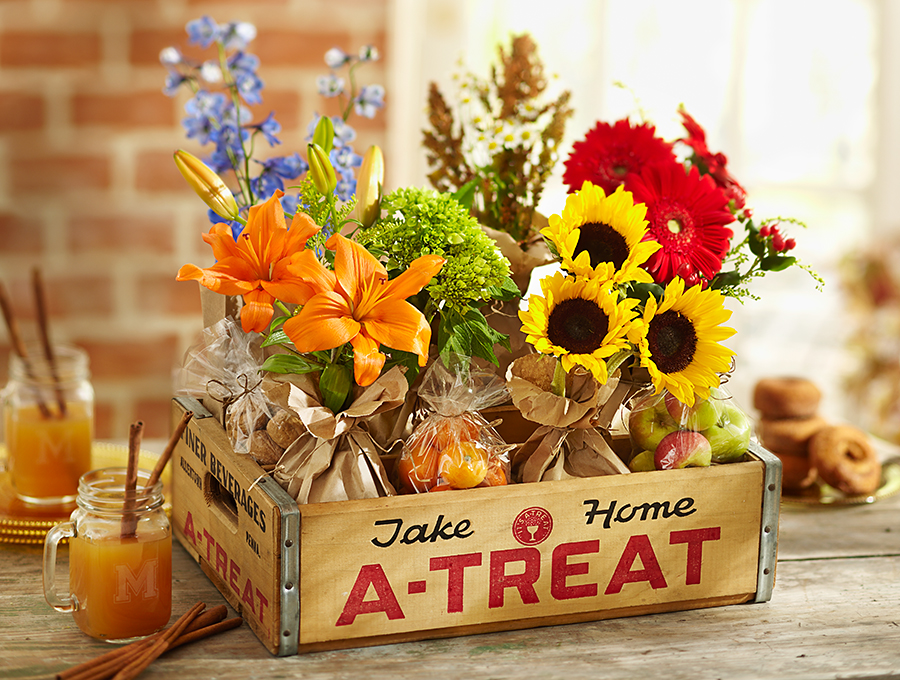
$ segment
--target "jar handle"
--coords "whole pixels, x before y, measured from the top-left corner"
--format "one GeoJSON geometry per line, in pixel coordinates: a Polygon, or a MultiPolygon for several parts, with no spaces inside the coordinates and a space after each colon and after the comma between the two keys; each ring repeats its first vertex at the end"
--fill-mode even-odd
{"type": "Polygon", "coordinates": [[[75,524],[71,521],[67,521],[55,525],[47,534],[45,539],[43,557],[43,588],[46,601],[57,611],[67,613],[76,611],[78,607],[77,599],[70,593],[61,596],[56,592],[55,583],[57,550],[59,542],[65,538],[71,539],[76,536],[75,524]]]}

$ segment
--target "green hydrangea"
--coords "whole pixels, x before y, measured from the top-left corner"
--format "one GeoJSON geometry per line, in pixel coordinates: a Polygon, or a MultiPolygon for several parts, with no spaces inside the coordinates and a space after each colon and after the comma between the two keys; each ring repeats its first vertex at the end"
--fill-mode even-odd
{"type": "Polygon", "coordinates": [[[371,228],[357,232],[355,238],[371,250],[380,250],[388,257],[387,268],[404,270],[417,257],[432,254],[443,256],[447,262],[426,290],[436,306],[443,308],[446,304],[458,310],[494,299],[509,277],[510,262],[501,254],[493,240],[483,232],[477,220],[450,195],[415,187],[399,189],[385,197],[382,204],[383,218],[371,228]]]}

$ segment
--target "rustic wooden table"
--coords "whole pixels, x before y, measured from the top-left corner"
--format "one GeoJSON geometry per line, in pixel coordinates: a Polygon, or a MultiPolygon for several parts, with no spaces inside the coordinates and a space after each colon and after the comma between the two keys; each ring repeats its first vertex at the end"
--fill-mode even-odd
{"type": "MultiPolygon", "coordinates": [[[[776,586],[770,602],[438,640],[276,658],[271,656],[246,626],[174,651],[153,663],[141,677],[154,678],[391,678],[642,678],[900,678],[900,494],[869,505],[834,507],[782,506],[776,586]]],[[[43,600],[41,584],[41,548],[5,544],[0,549],[0,673],[3,678],[51,677],[54,673],[108,651],[109,646],[83,636],[69,615],[56,613],[43,600]]],[[[225,600],[179,545],[173,547],[173,611],[179,615],[200,599],[212,607],[225,600]]]]}

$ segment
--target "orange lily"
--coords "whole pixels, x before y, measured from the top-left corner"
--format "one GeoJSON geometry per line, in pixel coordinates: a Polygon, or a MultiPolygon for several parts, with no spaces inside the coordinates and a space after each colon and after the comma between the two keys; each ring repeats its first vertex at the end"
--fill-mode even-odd
{"type": "Polygon", "coordinates": [[[283,329],[300,353],[333,349],[349,341],[354,351],[354,376],[357,384],[367,387],[377,379],[387,358],[379,349],[380,345],[418,354],[420,367],[426,365],[431,333],[424,315],[405,299],[419,292],[443,266],[445,258],[428,254],[413,261],[405,272],[389,282],[386,269],[364,247],[336,233],[327,240],[326,247],[335,251],[334,278],[315,258],[300,254],[287,268],[318,290],[295,316],[285,322],[283,329]]]}
{"type": "Polygon", "coordinates": [[[235,241],[229,224],[216,223],[202,239],[212,247],[216,264],[209,268],[202,269],[192,264],[185,265],[178,271],[177,281],[196,280],[207,289],[226,295],[243,295],[244,305],[240,314],[242,327],[245,332],[262,332],[267,328],[274,314],[273,303],[276,299],[289,303],[304,304],[317,292],[311,285],[289,271],[288,265],[292,256],[305,249],[307,240],[321,229],[309,216],[298,210],[288,230],[279,200],[283,192],[277,191],[265,203],[251,207],[246,226],[235,241]]]}

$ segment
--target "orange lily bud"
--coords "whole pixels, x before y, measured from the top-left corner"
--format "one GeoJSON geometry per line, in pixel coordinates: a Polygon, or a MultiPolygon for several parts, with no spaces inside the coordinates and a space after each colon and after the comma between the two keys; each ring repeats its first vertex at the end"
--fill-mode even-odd
{"type": "Polygon", "coordinates": [[[334,169],[327,154],[322,147],[315,143],[310,143],[308,146],[308,154],[309,174],[317,190],[324,196],[330,195],[334,190],[337,184],[337,181],[334,169]]]}
{"type": "Polygon", "coordinates": [[[219,216],[231,220],[236,220],[239,216],[238,206],[232,193],[217,174],[199,159],[184,150],[177,150],[174,155],[175,164],[188,183],[206,204],[219,216]]]}
{"type": "Polygon", "coordinates": [[[356,192],[357,204],[357,214],[362,227],[371,227],[379,216],[383,193],[384,165],[383,154],[378,146],[372,144],[366,152],[363,158],[357,182],[356,192]]]}

